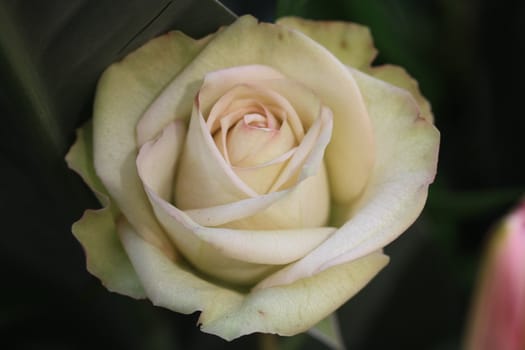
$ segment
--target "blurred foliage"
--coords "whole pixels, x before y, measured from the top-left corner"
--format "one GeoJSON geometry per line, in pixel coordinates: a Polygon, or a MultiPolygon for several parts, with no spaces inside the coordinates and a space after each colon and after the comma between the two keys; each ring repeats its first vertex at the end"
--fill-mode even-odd
{"type": "MultiPolygon", "coordinates": [[[[212,1],[115,1],[109,2],[0,0],[0,109],[4,126],[0,128],[0,147],[3,233],[0,237],[0,269],[4,285],[0,292],[0,348],[35,349],[89,349],[102,346],[118,349],[195,349],[256,348],[257,336],[248,336],[228,344],[217,337],[203,334],[195,326],[197,315],[185,316],[151,306],[148,301],[137,301],[108,292],[86,272],[82,251],[68,229],[86,207],[96,207],[96,203],[79,179],[65,168],[63,157],[78,125],[90,116],[93,90],[100,72],[108,65],[153,36],[172,27],[200,37],[234,18],[212,1]]],[[[403,66],[417,79],[424,94],[430,99],[442,139],[438,176],[421,220],[385,250],[393,257],[389,266],[368,286],[338,312],[348,349],[459,349],[475,272],[488,230],[525,192],[525,175],[522,152],[525,148],[522,87],[525,76],[525,45],[521,28],[525,20],[525,3],[517,1],[447,0],[282,0],[259,3],[236,0],[223,1],[237,14],[250,13],[265,20],[287,15],[326,20],[350,20],[370,27],[380,54],[374,64],[391,63],[403,66]]],[[[282,349],[320,349],[324,346],[306,335],[278,339],[282,349]]]]}

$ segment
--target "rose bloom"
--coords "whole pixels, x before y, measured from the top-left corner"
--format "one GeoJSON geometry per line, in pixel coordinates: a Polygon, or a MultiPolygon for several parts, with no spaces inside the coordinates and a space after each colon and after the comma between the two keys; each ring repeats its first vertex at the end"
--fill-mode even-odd
{"type": "Polygon", "coordinates": [[[369,282],[389,261],[381,249],[407,229],[420,214],[436,170],[439,134],[433,124],[429,104],[420,94],[417,85],[402,68],[393,66],[369,67],[376,53],[368,29],[359,25],[340,22],[317,22],[284,17],[275,24],[261,23],[248,15],[213,34],[196,41],[177,31],[156,38],[107,69],[101,77],[96,94],[93,120],[83,127],[66,159],[94,190],[104,207],[98,210],[88,210],[72,229],[86,251],[88,269],[110,290],[137,298],[149,298],[154,304],[182,313],[201,311],[199,323],[203,331],[231,339],[257,331],[291,336],[308,329],[337,309],[369,282]]]}

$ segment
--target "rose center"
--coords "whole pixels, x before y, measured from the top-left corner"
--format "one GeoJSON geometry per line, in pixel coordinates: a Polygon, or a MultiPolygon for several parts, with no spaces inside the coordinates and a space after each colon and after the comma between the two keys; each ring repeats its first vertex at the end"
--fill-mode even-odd
{"type": "Polygon", "coordinates": [[[249,126],[251,126],[257,128],[264,128],[268,129],[270,128],[267,122],[267,120],[263,115],[256,113],[252,113],[244,116],[244,123],[249,126]]]}
{"type": "Polygon", "coordinates": [[[279,173],[293,155],[304,134],[300,121],[294,109],[281,95],[258,86],[237,85],[217,100],[211,108],[206,122],[216,145],[221,154],[237,175],[257,192],[264,193],[268,190],[279,173]]]}

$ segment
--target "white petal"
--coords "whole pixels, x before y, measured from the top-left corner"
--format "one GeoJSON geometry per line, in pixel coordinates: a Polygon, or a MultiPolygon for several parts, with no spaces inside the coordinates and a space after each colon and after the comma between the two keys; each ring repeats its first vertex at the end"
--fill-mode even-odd
{"type": "Polygon", "coordinates": [[[260,81],[275,79],[281,79],[286,78],[280,72],[268,66],[253,64],[255,65],[245,65],[239,64],[234,67],[230,67],[223,69],[215,70],[211,70],[204,76],[204,80],[201,89],[202,98],[201,105],[204,114],[207,114],[213,103],[238,84],[255,84],[260,81]]]}
{"type": "Polygon", "coordinates": [[[123,245],[136,271],[149,299],[156,305],[162,306],[181,313],[190,313],[200,310],[204,310],[212,314],[216,311],[222,313],[226,309],[233,307],[243,301],[243,295],[232,290],[215,285],[199,277],[186,265],[182,261],[180,256],[170,259],[154,246],[145,241],[141,236],[126,220],[121,220],[118,226],[118,232],[123,245]],[[220,303],[214,302],[220,299],[220,303]]]}
{"type": "Polygon", "coordinates": [[[285,166],[287,161],[296,153],[295,138],[287,122],[285,121],[279,130],[267,130],[248,126],[242,122],[237,124],[230,132],[228,136],[228,150],[234,171],[244,182],[258,193],[263,194],[268,192],[285,166]]]}
{"type": "MultiPolygon", "coordinates": [[[[222,116],[226,115],[240,109],[244,109],[250,106],[254,107],[259,104],[262,106],[269,106],[280,109],[285,116],[297,140],[300,141],[304,134],[303,124],[301,118],[297,113],[293,105],[282,95],[270,87],[284,85],[286,80],[280,79],[278,80],[270,79],[240,83],[228,90],[217,100],[215,98],[217,91],[211,89],[206,76],[203,86],[199,92],[199,100],[201,112],[207,119],[207,124],[212,133],[218,128],[222,116]],[[277,82],[284,82],[280,84],[277,82]]],[[[285,84],[289,87],[299,85],[285,84]]],[[[312,109],[311,113],[315,113],[317,111],[312,109]]],[[[304,102],[305,105],[311,105],[310,103],[304,102]]]]}
{"type": "Polygon", "coordinates": [[[252,127],[243,122],[239,122],[228,134],[228,151],[230,160],[233,166],[240,167],[250,167],[260,165],[270,161],[286,153],[296,146],[296,141],[292,131],[288,123],[285,120],[279,130],[252,127]]]}
{"type": "Polygon", "coordinates": [[[205,226],[219,226],[224,225],[236,220],[240,220],[253,215],[262,211],[277,201],[287,196],[291,190],[286,190],[284,191],[274,192],[222,205],[214,206],[206,208],[185,210],[183,211],[194,221],[200,225],[205,226]]]}
{"type": "Polygon", "coordinates": [[[320,227],[283,230],[240,230],[199,226],[185,213],[159,197],[152,191],[146,188],[157,217],[182,253],[196,266],[207,273],[231,282],[246,283],[257,279],[251,276],[254,272],[258,272],[260,267],[250,265],[257,264],[279,265],[288,263],[298,259],[306,254],[327,238],[335,229],[330,227],[320,227]],[[218,268],[218,260],[223,262],[230,261],[229,265],[234,273],[218,268]],[[238,276],[241,272],[246,272],[242,277],[238,276]],[[238,270],[235,266],[239,266],[238,270]]]}
{"type": "Polygon", "coordinates": [[[158,139],[146,142],[140,149],[136,161],[138,173],[143,182],[146,184],[162,198],[165,200],[171,200],[177,160],[183,144],[186,131],[186,127],[180,120],[169,124],[163,131],[161,135],[158,139]]]}
{"type": "Polygon", "coordinates": [[[196,105],[193,111],[185,144],[178,167],[178,173],[174,190],[175,204],[182,209],[196,209],[229,203],[248,198],[257,196],[256,192],[239,179],[232,169],[227,163],[216,146],[202,116],[199,112],[198,101],[196,101],[196,105]]]}
{"type": "Polygon", "coordinates": [[[333,130],[332,113],[328,108],[322,107],[319,113],[320,117],[316,119],[314,123],[307,132],[301,143],[286,166],[281,173],[269,191],[275,191],[289,187],[318,171],[323,161],[323,157],[326,148],[330,141],[333,130]]]}
{"type": "Polygon", "coordinates": [[[254,227],[268,229],[299,229],[326,226],[330,212],[330,203],[329,186],[324,165],[321,165],[316,174],[310,176],[301,181],[295,186],[291,188],[288,194],[265,209],[238,220],[229,222],[224,227],[243,229],[249,229],[254,227]]]}

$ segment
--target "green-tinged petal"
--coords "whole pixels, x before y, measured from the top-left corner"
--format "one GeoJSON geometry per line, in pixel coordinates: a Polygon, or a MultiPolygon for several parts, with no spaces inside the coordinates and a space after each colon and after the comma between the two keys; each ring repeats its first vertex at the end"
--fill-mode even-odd
{"type": "Polygon", "coordinates": [[[187,314],[204,310],[212,315],[217,313],[222,315],[225,309],[235,307],[242,302],[243,295],[232,290],[215,285],[201,278],[187,266],[182,263],[179,256],[170,259],[161,251],[143,239],[127,221],[124,219],[119,222],[118,231],[123,245],[143,285],[148,297],[155,305],[165,307],[171,310],[187,314]]]}
{"type": "Polygon", "coordinates": [[[73,225],[72,230],[75,236],[81,243],[85,251],[88,271],[99,279],[109,290],[136,298],[141,298],[145,297],[143,289],[119,240],[114,221],[116,209],[111,205],[105,189],[95,173],[93,165],[92,152],[92,129],[90,122],[77,131],[77,139],[65,158],[69,167],[81,175],[84,180],[91,188],[105,207],[98,210],[87,210],[81,219],[73,225]],[[110,206],[115,212],[112,213],[110,206]]]}
{"type": "Polygon", "coordinates": [[[288,336],[294,335],[309,329],[338,308],[368,283],[388,262],[388,257],[377,252],[351,262],[333,267],[313,276],[299,280],[291,284],[259,290],[252,291],[237,308],[231,308],[221,315],[212,317],[203,311],[199,320],[202,324],[201,331],[216,334],[226,339],[233,339],[241,335],[255,332],[272,333],[288,336]]]}
{"type": "Polygon", "coordinates": [[[270,286],[289,283],[303,277],[312,275],[326,268],[353,260],[377,250],[394,240],[410,226],[421,212],[427,196],[428,186],[433,180],[436,171],[439,142],[439,133],[429,121],[421,117],[416,102],[407,91],[366,75],[356,70],[351,69],[362,92],[374,125],[376,139],[377,161],[367,188],[360,201],[352,207],[338,208],[342,216],[337,222],[345,224],[317,248],[299,261],[275,273],[259,284],[257,288],[265,288],[270,286]]]}
{"type": "Polygon", "coordinates": [[[228,27],[217,33],[214,38],[166,88],[144,114],[144,123],[153,127],[143,137],[148,139],[157,134],[163,126],[173,119],[173,111],[178,115],[190,115],[193,99],[204,77],[208,72],[234,66],[260,64],[270,66],[311,89],[333,113],[334,131],[330,144],[327,148],[325,158],[331,184],[332,198],[341,203],[349,202],[361,194],[374,163],[374,135],[361,94],[351,74],[344,65],[324,48],[306,36],[287,27],[265,23],[258,23],[254,17],[244,16],[228,27]]]}
{"type": "Polygon", "coordinates": [[[76,140],[69,150],[65,158],[69,168],[73,170],[79,174],[87,185],[91,188],[98,199],[103,205],[108,205],[109,201],[107,197],[107,192],[95,171],[93,163],[93,129],[92,122],[90,120],[77,130],[76,140]]]}
{"type": "Polygon", "coordinates": [[[325,344],[332,349],[341,350],[345,349],[344,343],[341,334],[338,318],[335,312],[330,315],[324,319],[319,322],[316,326],[308,330],[308,334],[325,344]]]}
{"type": "Polygon", "coordinates": [[[75,236],[83,246],[86,256],[87,268],[89,272],[101,280],[102,283],[108,290],[136,298],[144,298],[145,294],[143,288],[131,263],[123,248],[118,236],[113,216],[109,208],[95,210],[86,210],[82,218],[73,225],[72,230],[75,236]]]}
{"type": "Polygon", "coordinates": [[[422,117],[427,119],[432,122],[433,121],[433,117],[430,104],[426,98],[420,93],[418,82],[408,74],[404,68],[397,66],[396,65],[385,65],[364,69],[364,72],[391,84],[404,89],[410,92],[418,104],[422,117]]]}
{"type": "Polygon", "coordinates": [[[401,67],[390,65],[384,65],[376,67],[370,67],[371,64],[377,53],[377,51],[374,46],[372,37],[368,28],[354,23],[331,21],[320,21],[310,20],[294,17],[285,17],[279,19],[276,23],[280,25],[284,25],[298,30],[305,34],[325,47],[341,61],[348,66],[356,68],[365,72],[377,78],[399,87],[403,88],[409,91],[417,101],[423,116],[432,119],[432,115],[430,105],[419,90],[418,83],[401,67]]]}
{"type": "Polygon", "coordinates": [[[380,253],[374,253],[353,262],[331,268],[315,276],[298,281],[292,284],[243,294],[215,285],[200,278],[192,271],[177,261],[170,260],[156,248],[142,239],[126,221],[119,224],[119,232],[125,248],[143,284],[149,298],[156,305],[184,313],[202,311],[199,321],[204,332],[215,334],[227,340],[231,340],[246,334],[257,332],[274,333],[285,335],[293,335],[309,329],[336,309],[356,293],[387,264],[388,258],[380,253]]]}
{"type": "MultiPolygon", "coordinates": [[[[149,205],[136,169],[135,160],[138,148],[136,137],[136,124],[144,111],[155,97],[164,87],[205,45],[206,40],[196,41],[178,32],[171,32],[152,41],[106,70],[99,82],[95,101],[93,126],[94,130],[94,158],[96,172],[121,211],[146,239],[164,250],[167,255],[172,254],[170,243],[162,233],[149,205]]],[[[190,115],[172,115],[169,122],[176,118],[186,118],[190,115]]],[[[160,130],[169,123],[159,125],[160,130]]]]}
{"type": "Polygon", "coordinates": [[[309,20],[296,17],[284,17],[277,20],[277,24],[286,26],[297,30],[308,36],[325,47],[340,60],[344,64],[358,69],[362,69],[368,67],[376,56],[377,52],[374,46],[372,37],[368,28],[364,26],[354,23],[333,21],[321,21],[309,20]]]}

